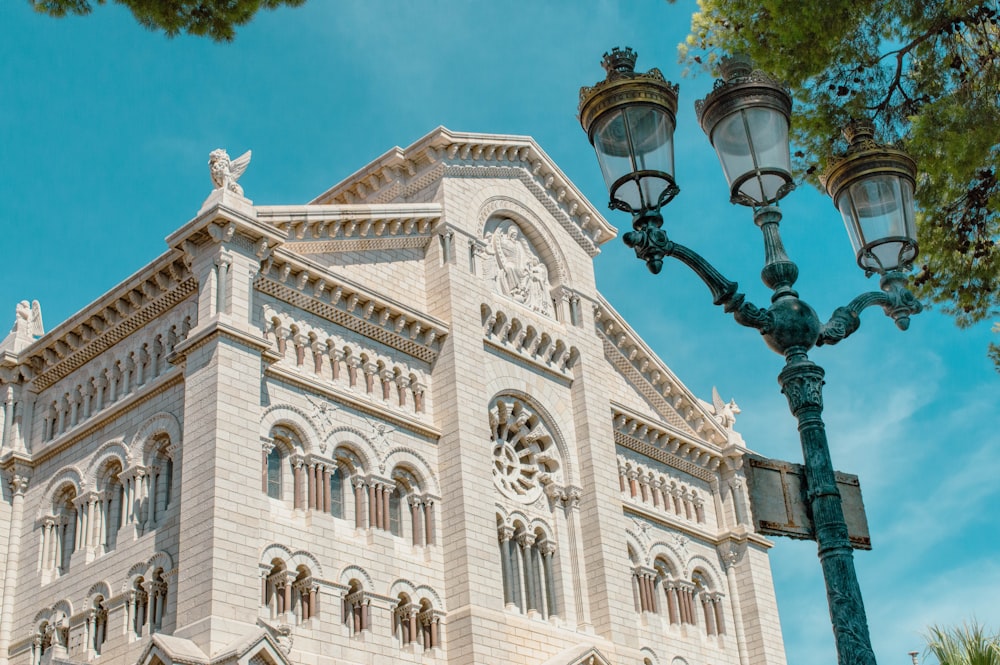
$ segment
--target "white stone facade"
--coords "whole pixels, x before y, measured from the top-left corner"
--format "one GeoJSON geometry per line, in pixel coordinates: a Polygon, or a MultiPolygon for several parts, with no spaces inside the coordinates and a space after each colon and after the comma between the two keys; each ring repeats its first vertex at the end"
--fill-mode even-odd
{"type": "Polygon", "coordinates": [[[0,665],[45,665],[54,660],[79,663],[314,665],[368,663],[698,665],[777,665],[785,662],[765,540],[752,531],[742,477],[743,444],[726,415],[691,394],[596,291],[592,259],[616,232],[530,138],[453,133],[441,127],[405,150],[396,148],[307,205],[254,206],[236,182],[250,156],[222,175],[197,216],[167,238],[168,251],[71,319],[41,335],[41,314],[20,305],[15,330],[0,346],[3,500],[0,504],[0,665]]]}

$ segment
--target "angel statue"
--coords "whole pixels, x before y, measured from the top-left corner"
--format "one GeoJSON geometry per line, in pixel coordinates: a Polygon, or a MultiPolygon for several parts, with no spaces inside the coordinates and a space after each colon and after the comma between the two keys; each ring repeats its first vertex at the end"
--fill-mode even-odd
{"type": "Polygon", "coordinates": [[[10,350],[16,352],[31,344],[35,338],[44,335],[44,330],[40,305],[37,299],[30,304],[26,299],[16,304],[15,321],[8,336],[0,344],[0,350],[10,350]]]}
{"type": "Polygon", "coordinates": [[[216,189],[223,188],[243,197],[243,188],[236,182],[245,171],[251,159],[251,151],[249,150],[234,160],[231,160],[226,150],[220,148],[212,151],[209,158],[210,176],[216,189]]]}

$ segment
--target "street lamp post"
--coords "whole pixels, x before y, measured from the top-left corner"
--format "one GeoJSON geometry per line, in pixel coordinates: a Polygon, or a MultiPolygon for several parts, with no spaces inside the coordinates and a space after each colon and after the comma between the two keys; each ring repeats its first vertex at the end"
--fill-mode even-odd
{"type": "Polygon", "coordinates": [[[880,291],[863,294],[836,310],[825,324],[793,288],[799,272],[784,250],[779,231],[781,216],[777,203],[794,188],[788,146],[791,97],[780,84],[738,56],[722,61],[723,77],[708,96],[695,104],[701,124],[716,150],[730,186],[731,202],[753,208],[753,221],[761,229],[766,255],[760,278],[772,292],[771,304],[764,310],[746,301],[744,294],[698,253],[667,238],[660,209],[680,191],[674,180],[673,139],[678,88],[655,69],[645,73],[635,72],[635,52],[616,48],[604,55],[605,81],[581,89],[580,120],[595,149],[611,197],[610,207],[633,213],[632,230],[622,237],[654,274],[660,272],[664,258],[673,257],[690,267],[710,289],[714,301],[740,324],[758,330],[770,348],[786,358],[777,380],[797,422],[804,458],[805,479],[840,665],[876,665],[822,415],[823,369],[807,358],[812,347],[837,343],[857,330],[863,309],[879,304],[902,331],[908,327],[910,315],[921,312],[922,306],[906,288],[906,275],[917,252],[913,214],[914,162],[903,152],[876,144],[872,127],[859,124],[847,131],[850,148],[828,171],[823,182],[843,216],[861,268],[880,275],[880,291]]]}

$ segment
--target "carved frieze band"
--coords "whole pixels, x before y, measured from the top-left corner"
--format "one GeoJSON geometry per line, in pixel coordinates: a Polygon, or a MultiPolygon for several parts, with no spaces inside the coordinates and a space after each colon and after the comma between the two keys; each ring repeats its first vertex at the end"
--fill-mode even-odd
{"type": "Polygon", "coordinates": [[[197,280],[188,274],[180,283],[175,280],[172,289],[168,283],[170,278],[163,276],[163,271],[105,308],[35,353],[28,360],[37,374],[32,383],[36,390],[43,390],[127,337],[184,300],[197,289],[197,280]]]}
{"type": "MultiPolygon", "coordinates": [[[[707,482],[711,481],[716,476],[712,472],[689,461],[682,459],[662,448],[639,440],[620,431],[614,431],[615,443],[652,459],[707,482]]],[[[664,447],[667,442],[663,442],[664,447]]]]}
{"type": "Polygon", "coordinates": [[[302,255],[360,251],[371,251],[401,249],[421,249],[427,246],[431,238],[430,234],[416,236],[400,236],[384,238],[369,238],[302,242],[288,243],[286,247],[302,255]]]}

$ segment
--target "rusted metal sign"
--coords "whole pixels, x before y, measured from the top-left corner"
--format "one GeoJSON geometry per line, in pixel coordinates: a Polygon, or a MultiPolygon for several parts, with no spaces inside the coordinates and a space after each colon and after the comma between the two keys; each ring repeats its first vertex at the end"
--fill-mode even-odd
{"type": "MultiPolygon", "coordinates": [[[[815,540],[815,532],[806,495],[807,489],[803,465],[789,462],[748,455],[746,473],[751,505],[757,531],[761,534],[811,540],[815,540]]],[[[858,476],[837,472],[835,476],[840,494],[850,542],[854,549],[872,550],[868,526],[858,476]]]]}

